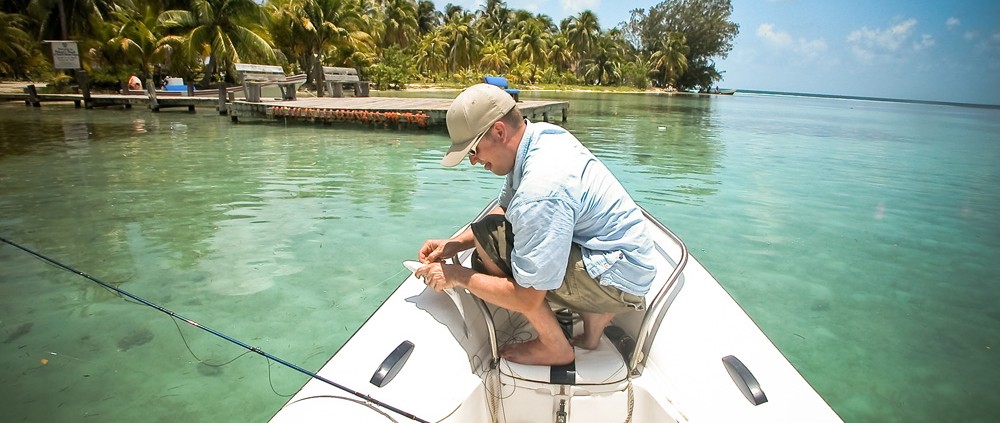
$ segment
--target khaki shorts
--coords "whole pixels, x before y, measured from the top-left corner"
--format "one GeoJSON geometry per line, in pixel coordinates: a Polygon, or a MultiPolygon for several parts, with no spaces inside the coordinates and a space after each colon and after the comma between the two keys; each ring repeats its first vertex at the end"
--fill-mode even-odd
{"type": "MultiPolygon", "coordinates": [[[[580,312],[603,313],[618,313],[645,309],[645,299],[610,286],[603,285],[589,275],[582,260],[581,247],[577,244],[572,244],[563,283],[558,289],[547,292],[546,299],[556,305],[580,312]]],[[[471,225],[475,238],[486,254],[506,275],[499,275],[510,277],[513,273],[511,269],[511,253],[513,249],[513,235],[510,223],[501,215],[488,215],[471,225]]],[[[477,251],[472,258],[472,268],[481,273],[488,273],[477,251]]]]}

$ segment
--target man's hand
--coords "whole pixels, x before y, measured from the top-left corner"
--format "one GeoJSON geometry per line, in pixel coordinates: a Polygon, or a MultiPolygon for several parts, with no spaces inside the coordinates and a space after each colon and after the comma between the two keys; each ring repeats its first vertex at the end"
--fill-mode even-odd
{"type": "Polygon", "coordinates": [[[458,242],[448,239],[432,239],[425,242],[418,254],[419,261],[426,264],[429,263],[440,262],[453,257],[457,255],[463,248],[458,242]]]}
{"type": "Polygon", "coordinates": [[[465,269],[464,267],[452,264],[446,264],[439,262],[434,262],[418,269],[413,273],[416,277],[424,279],[424,285],[428,286],[435,291],[440,292],[446,289],[455,287],[456,283],[454,279],[449,281],[448,274],[455,274],[456,268],[465,269]]]}

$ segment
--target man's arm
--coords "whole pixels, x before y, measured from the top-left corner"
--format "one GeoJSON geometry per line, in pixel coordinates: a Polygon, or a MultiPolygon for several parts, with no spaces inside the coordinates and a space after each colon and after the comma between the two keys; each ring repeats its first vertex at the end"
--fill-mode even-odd
{"type": "MultiPolygon", "coordinates": [[[[418,254],[418,259],[423,263],[430,263],[442,261],[452,257],[460,252],[470,248],[474,248],[475,243],[471,225],[459,234],[449,239],[443,240],[438,239],[426,241],[418,254]]],[[[505,210],[498,205],[488,214],[494,214],[503,215],[505,210]]]]}
{"type": "Polygon", "coordinates": [[[473,270],[460,265],[451,265],[439,263],[433,263],[417,271],[417,277],[425,277],[425,282],[428,286],[437,291],[458,286],[466,288],[473,294],[487,302],[517,312],[524,313],[535,309],[544,301],[547,291],[523,287],[515,282],[512,278],[507,278],[478,273],[473,270]]]}

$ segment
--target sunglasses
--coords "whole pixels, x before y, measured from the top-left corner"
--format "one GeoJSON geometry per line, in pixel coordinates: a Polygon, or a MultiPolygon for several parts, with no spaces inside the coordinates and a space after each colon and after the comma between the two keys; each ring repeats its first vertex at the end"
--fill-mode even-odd
{"type": "Polygon", "coordinates": [[[471,157],[477,154],[477,147],[479,143],[492,128],[492,125],[484,131],[475,138],[468,152],[468,156],[471,157]]]}

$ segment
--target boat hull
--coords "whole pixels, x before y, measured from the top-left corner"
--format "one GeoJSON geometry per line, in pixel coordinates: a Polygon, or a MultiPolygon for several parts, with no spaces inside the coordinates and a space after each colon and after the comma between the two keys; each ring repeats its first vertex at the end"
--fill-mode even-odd
{"type": "MultiPolygon", "coordinates": [[[[498,421],[503,422],[539,422],[543,421],[590,422],[634,421],[639,422],[768,422],[785,421],[840,422],[840,418],[794,368],[704,267],[692,256],[683,264],[684,246],[673,240],[651,216],[648,229],[660,252],[657,281],[646,302],[663,287],[663,314],[640,365],[631,368],[630,356],[619,351],[622,339],[604,337],[598,350],[579,350],[571,377],[545,366],[526,366],[493,359],[495,349],[489,335],[492,327],[500,344],[527,340],[535,335],[522,316],[483,303],[464,290],[459,291],[465,315],[446,294],[434,292],[411,274],[337,353],[318,371],[319,375],[409,413],[421,420],[448,422],[498,421]],[[395,350],[408,341],[414,346],[391,380],[379,387],[371,383],[372,376],[395,350]],[[732,355],[746,368],[743,378],[722,360],[732,355]],[[680,263],[684,268],[675,281],[667,281],[669,273],[680,263]],[[755,406],[754,393],[767,399],[755,406]]],[[[362,401],[314,378],[306,383],[271,419],[271,423],[325,421],[407,421],[407,416],[362,401]]],[[[643,328],[643,311],[617,315],[612,324],[634,340],[643,328]]],[[[461,255],[466,263],[470,253],[461,255]]]]}

